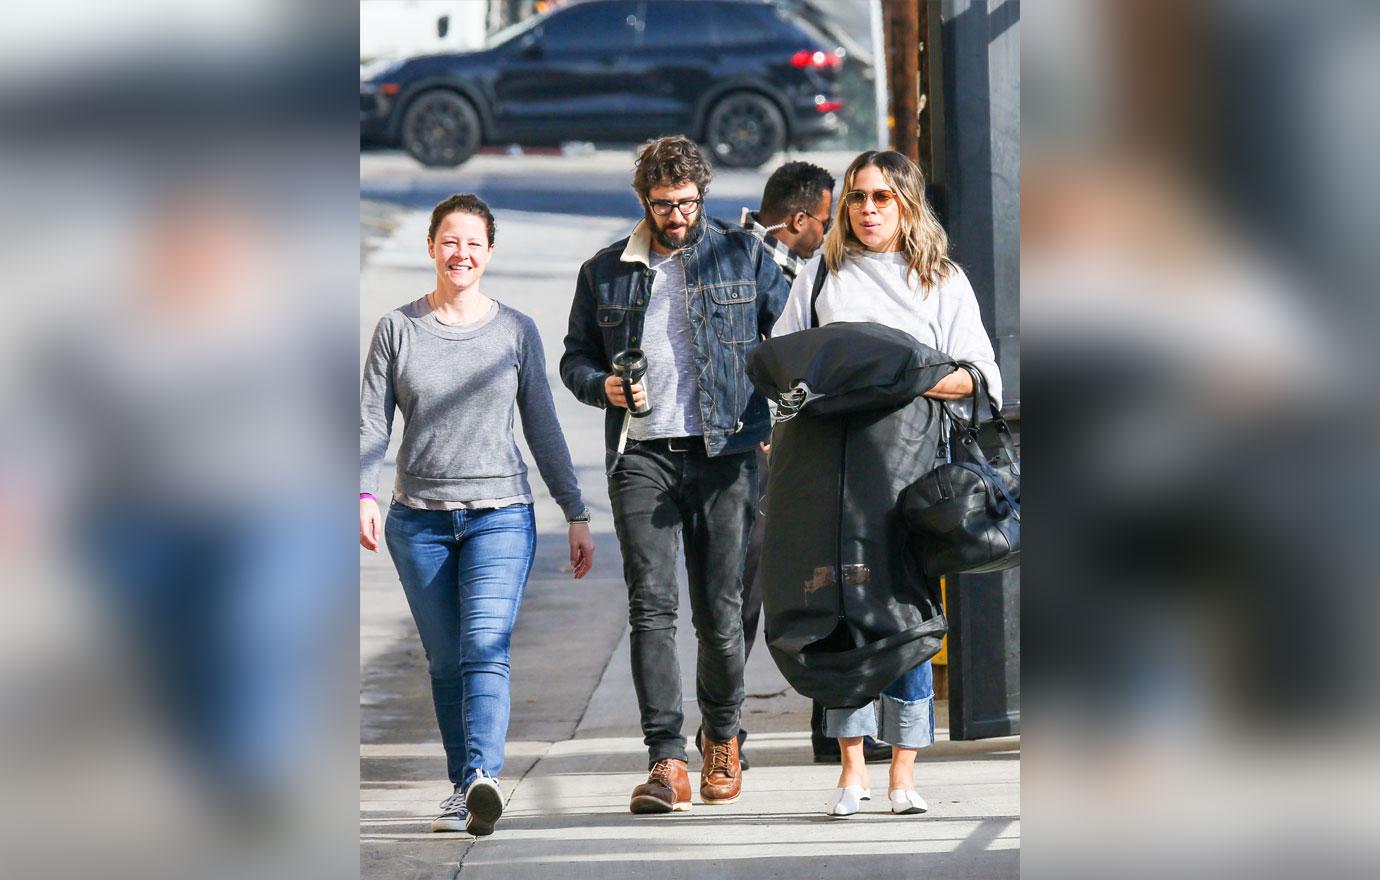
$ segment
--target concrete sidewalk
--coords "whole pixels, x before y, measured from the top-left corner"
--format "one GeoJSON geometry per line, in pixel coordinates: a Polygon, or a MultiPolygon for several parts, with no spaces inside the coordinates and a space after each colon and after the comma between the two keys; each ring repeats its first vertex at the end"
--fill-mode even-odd
{"type": "MultiPolygon", "coordinates": [[[[696,804],[690,813],[637,817],[626,810],[630,791],[645,778],[646,764],[630,671],[621,581],[602,572],[595,583],[573,585],[555,575],[533,584],[516,633],[513,669],[514,711],[503,783],[509,802],[496,835],[478,840],[463,834],[430,834],[427,829],[436,806],[448,793],[419,649],[385,655],[366,676],[365,731],[370,742],[362,748],[363,878],[450,877],[461,864],[465,878],[643,878],[654,860],[659,878],[774,878],[888,876],[966,878],[1019,876],[1019,738],[967,743],[941,741],[921,754],[916,777],[932,811],[920,817],[895,817],[886,810],[884,766],[871,767],[876,799],[861,813],[845,821],[828,819],[822,811],[838,769],[810,763],[809,702],[790,691],[764,650],[754,652],[748,667],[744,721],[753,768],[745,773],[743,798],[725,807],[696,804]]],[[[677,640],[686,692],[693,695],[694,641],[687,621],[677,640]]],[[[699,713],[692,701],[685,706],[687,734],[697,728],[699,713]]],[[[692,747],[692,775],[699,762],[692,747]]]]}
{"type": "MultiPolygon", "coordinates": [[[[791,692],[764,651],[754,653],[749,665],[744,721],[753,768],[745,773],[743,798],[731,805],[707,806],[697,802],[689,814],[633,817],[626,808],[631,789],[645,778],[646,754],[641,742],[628,656],[628,639],[622,636],[573,738],[553,745],[512,789],[501,834],[482,840],[465,855],[464,876],[483,878],[567,877],[594,878],[645,877],[652,861],[659,877],[800,878],[804,877],[919,876],[990,878],[1017,876],[1019,846],[1018,741],[1004,740],[973,744],[941,743],[926,752],[917,774],[932,811],[923,817],[892,817],[885,802],[885,767],[871,768],[877,796],[865,812],[844,821],[830,819],[821,812],[837,777],[837,767],[812,765],[808,734],[809,702],[791,692]]],[[[694,639],[685,625],[677,642],[683,671],[694,670],[694,639]]],[[[686,735],[698,726],[698,710],[686,704],[686,735]]],[[[685,692],[693,695],[693,681],[685,681],[685,692]]],[[[691,748],[692,772],[699,759],[691,748]]]]}
{"type": "MultiPolygon", "coordinates": [[[[894,817],[887,811],[885,767],[871,768],[875,800],[861,813],[843,822],[822,815],[838,768],[811,764],[808,702],[789,690],[760,641],[748,665],[744,721],[753,768],[746,773],[742,799],[724,807],[696,803],[691,813],[635,817],[626,809],[630,792],[647,774],[628,654],[625,593],[602,467],[602,412],[580,404],[561,386],[556,371],[575,272],[582,260],[632,227],[627,219],[498,212],[498,249],[484,282],[486,293],[533,316],[543,337],[557,409],[594,522],[597,545],[595,570],[580,583],[569,579],[564,528],[558,510],[533,472],[539,535],[538,555],[514,635],[512,662],[513,710],[502,782],[509,803],[495,836],[476,840],[464,834],[430,834],[429,822],[450,790],[430,699],[425,661],[387,553],[361,555],[361,877],[372,879],[529,877],[783,878],[884,876],[962,878],[1015,878],[1019,872],[1019,737],[963,744],[941,741],[921,754],[916,777],[932,811],[920,817],[894,817]]],[[[362,347],[380,314],[429,290],[435,277],[425,252],[426,213],[399,209],[371,244],[361,277],[362,347]]],[[[684,594],[678,646],[685,694],[692,697],[695,645],[684,594]]],[[[691,737],[699,722],[697,707],[688,702],[685,729],[691,737]]],[[[379,485],[391,486],[391,455],[379,485]]],[[[690,747],[692,775],[697,775],[698,757],[690,747]]],[[[946,705],[937,711],[943,729],[946,705]]]]}

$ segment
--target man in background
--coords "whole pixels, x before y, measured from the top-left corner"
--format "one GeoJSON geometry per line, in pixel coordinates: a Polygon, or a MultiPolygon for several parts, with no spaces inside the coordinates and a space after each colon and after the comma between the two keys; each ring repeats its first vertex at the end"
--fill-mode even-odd
{"type": "Polygon", "coordinates": [[[760,238],[790,283],[819,248],[832,224],[832,191],[835,181],[827,170],[807,162],[795,161],[781,165],[768,179],[763,192],[761,209],[754,213],[745,207],[742,213],[740,224],[760,238]]]}

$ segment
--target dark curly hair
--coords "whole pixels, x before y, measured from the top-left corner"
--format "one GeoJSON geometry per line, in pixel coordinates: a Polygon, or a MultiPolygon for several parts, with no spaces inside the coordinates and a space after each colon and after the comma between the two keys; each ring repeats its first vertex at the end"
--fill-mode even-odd
{"type": "Polygon", "coordinates": [[[835,184],[835,178],[822,167],[803,161],[792,161],[784,164],[775,170],[767,181],[763,192],[760,215],[764,221],[776,222],[784,220],[799,212],[809,213],[818,205],[825,192],[831,192],[835,184]]]}
{"type": "Polygon", "coordinates": [[[462,193],[450,196],[436,205],[432,213],[428,233],[428,240],[433,240],[442,221],[451,213],[465,213],[482,218],[486,225],[488,241],[490,248],[495,244],[496,225],[493,215],[488,205],[476,195],[469,193],[462,193]]]}
{"type": "Polygon", "coordinates": [[[694,183],[703,197],[708,191],[708,185],[713,176],[712,168],[695,143],[683,136],[677,135],[653,139],[645,143],[639,150],[632,185],[640,199],[645,200],[653,187],[694,183]]]}

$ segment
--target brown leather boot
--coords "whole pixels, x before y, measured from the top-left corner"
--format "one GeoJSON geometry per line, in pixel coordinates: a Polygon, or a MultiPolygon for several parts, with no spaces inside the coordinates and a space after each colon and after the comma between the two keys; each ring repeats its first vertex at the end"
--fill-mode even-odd
{"type": "Polygon", "coordinates": [[[700,776],[700,791],[703,802],[707,804],[725,804],[735,802],[741,794],[742,781],[738,741],[736,736],[726,742],[716,742],[706,735],[704,759],[700,776]]]}
{"type": "Polygon", "coordinates": [[[637,786],[632,793],[630,809],[633,814],[646,814],[689,811],[692,804],[687,762],[667,757],[659,761],[652,767],[647,781],[637,786]]]}

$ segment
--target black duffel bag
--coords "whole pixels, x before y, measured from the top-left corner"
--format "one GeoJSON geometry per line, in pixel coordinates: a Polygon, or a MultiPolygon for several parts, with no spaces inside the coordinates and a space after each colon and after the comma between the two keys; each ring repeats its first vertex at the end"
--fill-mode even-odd
{"type": "Polygon", "coordinates": [[[1010,430],[999,411],[979,370],[971,364],[958,364],[973,376],[971,416],[967,421],[950,416],[953,428],[951,448],[957,447],[968,460],[942,463],[906,488],[900,498],[901,512],[916,543],[924,572],[930,576],[1001,571],[1020,565],[1020,484],[1019,461],[1010,430]],[[989,460],[978,442],[979,401],[986,400],[992,413],[992,423],[1002,450],[999,458],[989,460]]]}

